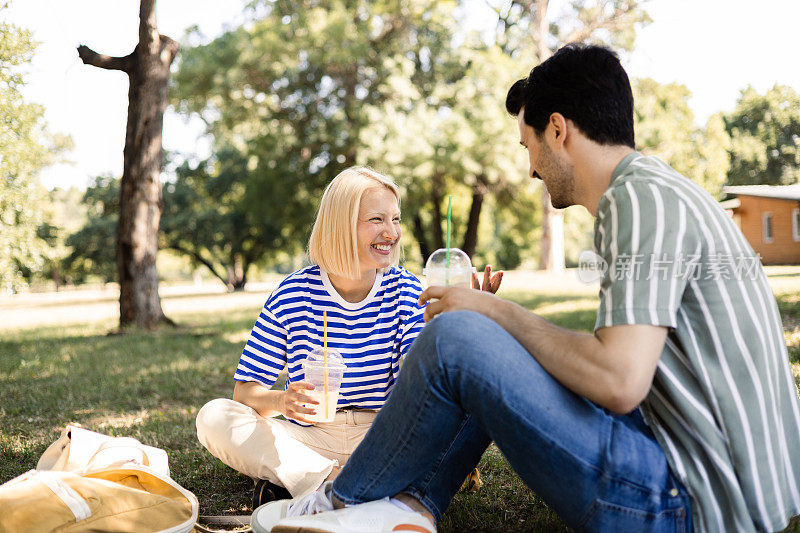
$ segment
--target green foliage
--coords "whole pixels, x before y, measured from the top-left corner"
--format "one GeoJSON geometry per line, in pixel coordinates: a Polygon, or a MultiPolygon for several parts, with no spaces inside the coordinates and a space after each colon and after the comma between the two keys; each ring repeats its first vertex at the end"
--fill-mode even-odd
{"type": "Polygon", "coordinates": [[[546,29],[546,35],[540,35],[536,19],[539,3],[532,0],[487,0],[488,4],[496,13],[499,18],[495,33],[495,41],[505,52],[513,57],[534,57],[537,63],[547,58],[540,57],[540,40],[547,54],[551,54],[564,44],[576,41],[588,41],[611,46],[616,49],[629,50],[633,48],[637,30],[643,26],[649,24],[652,20],[642,6],[647,1],[635,0],[613,0],[609,1],[587,0],[571,0],[564,2],[559,13],[554,17],[544,16],[553,20],[546,29]]]}
{"type": "Polygon", "coordinates": [[[94,276],[104,282],[115,280],[117,276],[116,241],[119,212],[120,180],[109,175],[95,177],[87,189],[82,200],[87,213],[86,224],[67,238],[65,244],[72,250],[64,260],[64,273],[72,277],[75,282],[85,281],[89,276],[94,276]]]}
{"type": "Polygon", "coordinates": [[[519,250],[527,244],[535,211],[535,188],[526,178],[524,152],[519,148],[517,131],[502,104],[507,89],[513,81],[514,63],[496,47],[480,46],[474,43],[454,50],[442,42],[442,48],[430,51],[432,57],[440,57],[440,62],[456,66],[448,84],[442,83],[429,95],[423,94],[411,83],[401,92],[406,98],[397,98],[374,110],[374,119],[363,137],[363,162],[380,169],[395,177],[404,189],[403,210],[422,254],[443,246],[443,219],[449,193],[454,196],[452,234],[454,242],[463,241],[467,226],[467,215],[476,192],[484,194],[485,204],[479,231],[478,260],[487,261],[501,268],[512,268],[520,263],[519,250]],[[516,246],[516,251],[505,250],[505,246],[516,246]]]}
{"type": "MultiPolygon", "coordinates": [[[[238,175],[237,183],[246,193],[236,209],[251,216],[252,223],[279,227],[282,235],[266,245],[299,250],[308,233],[322,189],[343,167],[365,163],[394,177],[402,185],[407,257],[418,260],[444,243],[443,216],[448,195],[454,195],[453,236],[457,246],[470,246],[477,239],[476,257],[507,269],[517,265],[534,250],[539,185],[527,185],[524,152],[519,149],[516,129],[502,107],[506,90],[520,74],[518,53],[529,51],[529,12],[525,2],[503,2],[496,6],[502,21],[494,43],[463,32],[459,27],[456,1],[436,2],[430,0],[330,1],[289,0],[280,2],[253,1],[250,22],[201,46],[185,46],[174,81],[173,102],[178,112],[199,114],[207,122],[216,152],[235,151],[248,170],[238,175]]],[[[547,40],[553,44],[584,36],[628,49],[637,27],[650,21],[638,2],[618,1],[603,3],[576,0],[568,4],[547,40]]],[[[186,40],[198,41],[194,32],[186,40]]]]}
{"type": "MultiPolygon", "coordinates": [[[[563,43],[575,40],[593,40],[625,49],[631,49],[636,29],[651,20],[637,1],[598,2],[575,0],[569,3],[545,36],[536,29],[537,6],[526,0],[488,2],[500,18],[492,42],[454,32],[458,38],[430,50],[430,56],[448,58],[439,63],[457,65],[445,83],[438,82],[439,89],[429,93],[421,92],[415,101],[402,105],[392,100],[393,109],[384,110],[376,119],[394,124],[394,132],[381,123],[370,153],[375,165],[390,163],[393,174],[411,177],[408,189],[409,200],[415,207],[413,230],[422,251],[442,246],[441,229],[444,198],[453,193],[461,207],[456,213],[454,231],[459,237],[473,229],[463,215],[482,200],[488,213],[481,216],[476,256],[503,268],[515,268],[525,256],[533,254],[539,225],[537,218],[538,188],[526,185],[527,164],[518,148],[517,131],[503,109],[507,88],[520,76],[520,57],[536,57],[553,51],[563,43]],[[381,149],[379,140],[386,137],[397,138],[399,142],[381,149]],[[453,42],[461,42],[465,45],[453,47],[453,42]]],[[[586,242],[587,222],[579,217],[571,217],[569,230],[580,238],[570,245],[579,246],[586,242]]]]}
{"type": "Polygon", "coordinates": [[[694,116],[688,105],[690,94],[685,86],[678,84],[660,84],[650,78],[634,80],[632,84],[635,106],[634,118],[637,144],[637,148],[645,154],[658,156],[679,172],[698,183],[714,196],[719,196],[728,170],[728,155],[729,141],[718,114],[710,118],[705,129],[694,126],[694,116]]]}
{"type": "Polygon", "coordinates": [[[574,267],[578,265],[579,257],[580,253],[585,250],[594,250],[594,244],[593,238],[594,232],[594,218],[583,206],[571,206],[564,211],[565,263],[566,267],[574,267]]]}
{"type": "Polygon", "coordinates": [[[188,256],[195,264],[202,264],[231,290],[243,288],[250,266],[263,259],[269,253],[282,248],[281,244],[288,241],[287,247],[293,243],[275,223],[276,218],[258,210],[252,199],[253,182],[250,178],[247,161],[238,150],[226,148],[218,151],[213,161],[206,161],[195,167],[185,164],[178,168],[176,181],[163,186],[164,209],[161,221],[161,248],[167,248],[188,256]]]}
{"type": "Polygon", "coordinates": [[[773,185],[785,185],[797,183],[800,179],[800,94],[788,86],[776,85],[761,96],[751,86],[743,90],[734,110],[723,117],[725,129],[731,138],[730,161],[730,170],[728,174],[728,185],[768,184],[773,185]]]}
{"type": "Polygon", "coordinates": [[[238,186],[246,190],[239,207],[257,222],[280,228],[280,238],[263,243],[269,248],[279,243],[289,249],[299,249],[305,244],[323,187],[345,167],[357,163],[362,132],[371,120],[370,110],[399,95],[399,90],[418,69],[433,67],[421,51],[442,30],[441,21],[453,2],[427,2],[419,0],[360,1],[350,2],[297,0],[282,2],[255,2],[251,23],[228,32],[208,44],[184,49],[176,75],[173,100],[179,112],[200,114],[208,124],[208,131],[213,135],[215,151],[236,151],[238,160],[246,162],[246,171],[236,175],[238,186]]]}
{"type": "Polygon", "coordinates": [[[43,265],[45,244],[37,235],[37,230],[43,221],[43,215],[40,209],[43,191],[38,181],[38,172],[52,160],[43,118],[43,107],[25,101],[19,91],[25,80],[20,67],[30,61],[35,48],[30,32],[0,21],[0,290],[15,291],[23,282],[23,268],[29,272],[41,269],[43,265]]]}
{"type": "Polygon", "coordinates": [[[85,208],[82,203],[83,194],[78,188],[72,188],[66,189],[55,188],[43,194],[39,205],[43,216],[43,221],[37,229],[37,236],[45,245],[42,250],[43,264],[39,271],[32,271],[26,265],[22,265],[21,270],[29,284],[37,280],[48,278],[52,280],[58,289],[61,284],[75,282],[70,271],[65,269],[65,261],[70,255],[71,251],[65,240],[73,233],[80,229],[86,221],[85,208]]]}
{"type": "Polygon", "coordinates": [[[633,50],[638,29],[652,22],[651,16],[641,7],[646,4],[646,0],[614,0],[608,1],[588,0],[571,0],[550,27],[550,32],[555,38],[555,42],[560,44],[581,40],[586,40],[609,46],[616,50],[633,50]]]}

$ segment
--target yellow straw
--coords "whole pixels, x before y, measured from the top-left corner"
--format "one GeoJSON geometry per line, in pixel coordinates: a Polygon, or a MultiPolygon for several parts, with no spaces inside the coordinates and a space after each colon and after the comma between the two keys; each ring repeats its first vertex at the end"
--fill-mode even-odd
{"type": "Polygon", "coordinates": [[[324,416],[327,417],[327,408],[328,386],[328,373],[327,350],[327,313],[324,309],[323,314],[324,340],[324,348],[323,352],[324,360],[324,389],[323,408],[324,416]]]}

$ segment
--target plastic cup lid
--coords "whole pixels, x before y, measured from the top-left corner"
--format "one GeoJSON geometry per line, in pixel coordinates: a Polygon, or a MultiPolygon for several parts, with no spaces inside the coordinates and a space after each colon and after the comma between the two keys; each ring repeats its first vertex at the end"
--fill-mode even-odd
{"type": "Polygon", "coordinates": [[[449,266],[448,268],[447,250],[442,248],[433,252],[426,262],[425,268],[423,270],[423,275],[428,276],[441,272],[446,271],[455,276],[471,274],[474,270],[470,260],[466,253],[457,248],[450,248],[449,259],[449,266]]]}
{"type": "MultiPolygon", "coordinates": [[[[303,362],[303,364],[311,366],[323,366],[325,363],[325,356],[322,348],[316,348],[303,362]]],[[[339,368],[346,368],[346,365],[342,356],[336,350],[328,348],[327,353],[327,361],[328,367],[339,368]]]]}

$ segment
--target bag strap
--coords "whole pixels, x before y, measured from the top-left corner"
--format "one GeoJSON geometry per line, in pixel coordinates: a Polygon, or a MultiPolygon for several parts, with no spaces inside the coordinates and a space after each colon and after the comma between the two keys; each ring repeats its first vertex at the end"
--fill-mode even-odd
{"type": "Polygon", "coordinates": [[[237,527],[246,526],[246,529],[235,529],[236,533],[249,533],[253,531],[250,525],[251,515],[216,515],[214,516],[199,516],[195,528],[199,533],[227,533],[232,530],[226,529],[212,529],[200,524],[201,521],[210,526],[226,526],[237,527]]]}
{"type": "Polygon", "coordinates": [[[87,502],[80,494],[67,484],[62,481],[59,474],[55,472],[43,471],[37,471],[34,477],[48,488],[68,507],[75,517],[76,522],[89,518],[92,514],[91,510],[87,502]]]}

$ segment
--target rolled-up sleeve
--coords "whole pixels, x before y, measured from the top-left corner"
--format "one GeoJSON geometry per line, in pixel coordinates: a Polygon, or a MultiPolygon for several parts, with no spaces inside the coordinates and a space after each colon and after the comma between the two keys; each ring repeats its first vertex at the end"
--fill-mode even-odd
{"type": "Polygon", "coordinates": [[[594,329],[623,324],[647,324],[675,328],[678,308],[693,264],[699,257],[699,244],[688,239],[687,224],[694,223],[685,203],[675,194],[657,183],[645,181],[625,181],[615,185],[604,194],[598,206],[595,234],[595,251],[603,259],[605,269],[600,290],[600,304],[594,329]]]}

